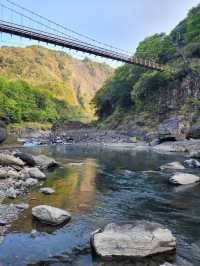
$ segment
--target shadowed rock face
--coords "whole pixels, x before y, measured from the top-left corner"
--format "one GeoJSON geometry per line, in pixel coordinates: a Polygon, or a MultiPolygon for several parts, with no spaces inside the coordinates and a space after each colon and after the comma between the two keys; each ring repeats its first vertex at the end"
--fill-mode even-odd
{"type": "Polygon", "coordinates": [[[161,225],[156,223],[152,223],[144,221],[139,221],[132,224],[128,224],[120,226],[114,223],[107,225],[104,230],[95,232],[92,237],[91,243],[96,253],[100,256],[104,258],[109,257],[113,257],[142,258],[151,255],[171,251],[175,249],[176,245],[176,239],[169,230],[165,228],[161,225]]]}
{"type": "Polygon", "coordinates": [[[0,143],[4,142],[6,140],[7,136],[6,124],[2,121],[0,119],[0,143]]]}

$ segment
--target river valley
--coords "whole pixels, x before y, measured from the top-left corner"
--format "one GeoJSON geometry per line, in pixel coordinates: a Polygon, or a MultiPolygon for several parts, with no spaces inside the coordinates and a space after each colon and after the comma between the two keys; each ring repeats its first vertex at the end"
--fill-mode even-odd
{"type": "MultiPolygon", "coordinates": [[[[181,265],[192,265],[196,266],[200,264],[200,241],[199,220],[200,188],[198,184],[189,187],[175,186],[168,183],[169,173],[158,170],[160,166],[168,162],[177,161],[183,162],[186,158],[181,154],[162,154],[151,151],[128,149],[114,149],[90,146],[66,145],[54,145],[23,148],[26,152],[34,154],[46,154],[61,162],[61,167],[49,172],[45,185],[54,189],[56,193],[48,196],[41,194],[37,189],[26,195],[19,197],[15,200],[7,200],[2,203],[19,203],[24,202],[30,204],[30,208],[25,211],[18,219],[13,222],[0,247],[0,264],[5,266],[46,265],[71,265],[75,266],[126,265],[147,265],[158,266],[167,261],[181,265]],[[177,238],[177,249],[176,254],[148,258],[144,261],[103,262],[94,256],[91,250],[89,241],[91,232],[111,222],[124,223],[130,223],[135,220],[147,220],[157,222],[169,228],[177,238]],[[72,215],[72,220],[62,228],[46,226],[32,219],[31,208],[42,203],[68,210],[72,215]]],[[[200,170],[188,170],[196,173],[200,170]]]]}

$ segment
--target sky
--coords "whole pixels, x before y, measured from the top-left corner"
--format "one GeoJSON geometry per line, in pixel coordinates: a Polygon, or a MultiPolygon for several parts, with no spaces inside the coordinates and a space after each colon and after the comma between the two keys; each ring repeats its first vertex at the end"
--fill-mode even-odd
{"type": "MultiPolygon", "coordinates": [[[[134,51],[140,41],[149,36],[156,33],[166,32],[169,33],[179,22],[185,18],[190,9],[200,3],[200,0],[12,0],[27,8],[69,28],[98,40],[119,48],[132,52],[134,51]]],[[[6,0],[0,0],[0,2],[7,5],[6,0]]]]}

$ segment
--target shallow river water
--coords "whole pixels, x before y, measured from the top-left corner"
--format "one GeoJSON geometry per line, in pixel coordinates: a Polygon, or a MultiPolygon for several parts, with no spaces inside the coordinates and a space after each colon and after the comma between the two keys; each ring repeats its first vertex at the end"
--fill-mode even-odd
{"type": "Polygon", "coordinates": [[[48,173],[49,178],[44,185],[54,188],[56,193],[49,196],[42,195],[37,189],[14,202],[29,202],[30,207],[41,204],[47,204],[71,211],[72,220],[63,227],[59,228],[42,225],[38,222],[32,220],[30,208],[17,220],[13,224],[0,247],[0,265],[6,266],[43,265],[63,266],[61,265],[83,266],[118,265],[157,266],[166,261],[187,265],[200,265],[200,184],[192,187],[174,187],[167,182],[169,175],[158,171],[158,167],[164,163],[176,160],[183,161],[184,157],[180,155],[164,155],[147,151],[112,150],[99,148],[57,145],[58,146],[28,148],[24,149],[32,154],[46,154],[52,156],[62,163],[62,167],[48,173]],[[141,262],[132,261],[128,262],[103,262],[93,255],[89,243],[90,233],[110,222],[129,223],[135,220],[148,220],[158,222],[168,227],[177,236],[177,249],[176,254],[171,254],[164,257],[153,257],[141,262]],[[38,230],[36,234],[30,234],[33,229],[38,230]]]}

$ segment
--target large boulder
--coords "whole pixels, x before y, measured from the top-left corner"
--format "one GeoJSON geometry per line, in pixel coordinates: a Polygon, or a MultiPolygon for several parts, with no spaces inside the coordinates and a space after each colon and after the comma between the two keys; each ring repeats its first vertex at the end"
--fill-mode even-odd
{"type": "Polygon", "coordinates": [[[0,170],[0,179],[12,178],[17,179],[21,177],[20,173],[19,172],[15,170],[10,167],[1,167],[0,170]]]}
{"type": "Polygon", "coordinates": [[[42,205],[32,208],[32,215],[39,220],[44,223],[52,225],[57,225],[65,223],[63,222],[68,222],[71,218],[71,217],[70,213],[64,210],[50,206],[46,205],[42,205]]]}
{"type": "Polygon", "coordinates": [[[162,141],[171,140],[180,140],[185,139],[187,134],[188,134],[189,126],[190,126],[188,122],[184,122],[186,121],[181,116],[177,116],[165,120],[160,124],[159,129],[159,138],[162,143],[162,141]]]}
{"type": "Polygon", "coordinates": [[[31,167],[33,167],[37,164],[36,163],[32,155],[25,153],[21,152],[17,152],[13,154],[15,155],[14,156],[20,159],[25,163],[27,163],[25,164],[31,167]]]}
{"type": "Polygon", "coordinates": [[[170,183],[177,185],[188,185],[193,184],[199,182],[200,182],[200,177],[192,174],[184,173],[175,173],[169,180],[170,183]]]}
{"type": "Polygon", "coordinates": [[[183,170],[185,169],[184,164],[183,166],[180,162],[176,161],[178,162],[174,162],[168,163],[159,167],[161,168],[159,169],[164,170],[183,170]]]}
{"type": "Polygon", "coordinates": [[[120,225],[113,223],[107,225],[103,230],[99,230],[93,233],[91,240],[91,243],[95,251],[99,256],[104,257],[127,257],[131,258],[138,257],[145,257],[151,255],[165,252],[174,250],[176,247],[176,239],[169,230],[165,228],[160,224],[143,221],[138,221],[132,224],[120,225]]]}
{"type": "Polygon", "coordinates": [[[15,156],[5,153],[0,153],[0,164],[4,166],[16,166],[23,167],[25,163],[20,159],[15,157],[15,156]]]}
{"type": "Polygon", "coordinates": [[[39,156],[34,156],[34,160],[36,161],[36,165],[40,167],[38,168],[45,169],[46,169],[58,166],[60,164],[57,161],[52,158],[49,157],[44,155],[37,155],[39,156]]]}
{"type": "Polygon", "coordinates": [[[30,168],[27,170],[31,178],[34,178],[40,180],[45,180],[47,178],[45,174],[36,167],[32,168],[30,168]]]}

